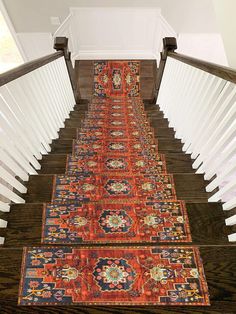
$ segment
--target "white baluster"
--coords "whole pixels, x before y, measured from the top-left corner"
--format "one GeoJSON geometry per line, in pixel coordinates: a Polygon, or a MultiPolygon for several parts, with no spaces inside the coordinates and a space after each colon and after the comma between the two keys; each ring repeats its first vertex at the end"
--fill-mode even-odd
{"type": "Polygon", "coordinates": [[[224,211],[225,210],[230,210],[234,208],[236,208],[236,197],[231,198],[229,201],[225,202],[222,206],[224,211]]]}
{"type": "Polygon", "coordinates": [[[51,89],[50,81],[47,74],[46,67],[42,67],[38,72],[37,70],[37,80],[39,80],[38,88],[41,92],[41,94],[42,100],[48,113],[49,119],[51,121],[52,127],[55,133],[55,138],[58,138],[58,132],[61,127],[63,127],[63,123],[61,123],[60,116],[58,113],[58,107],[56,103],[53,107],[54,102],[52,101],[54,101],[51,89]]]}
{"type": "Polygon", "coordinates": [[[25,203],[25,200],[12,191],[1,183],[0,184],[0,195],[2,195],[12,201],[16,203],[25,203]]]}
{"type": "Polygon", "coordinates": [[[236,215],[233,215],[233,216],[226,219],[225,221],[227,226],[231,226],[235,224],[236,224],[236,215]]]}
{"type": "Polygon", "coordinates": [[[202,144],[200,140],[201,136],[205,131],[206,127],[209,123],[209,119],[210,113],[214,105],[219,97],[220,93],[222,90],[225,83],[226,82],[221,79],[215,78],[215,80],[211,89],[209,92],[208,98],[205,103],[201,110],[199,117],[196,117],[196,125],[192,139],[191,145],[192,149],[192,156],[190,156],[194,159],[198,156],[202,146],[202,144]]]}
{"type": "Polygon", "coordinates": [[[11,158],[15,160],[23,169],[25,171],[29,173],[30,174],[37,174],[36,170],[31,166],[23,154],[15,147],[7,136],[3,133],[2,133],[0,137],[0,147],[9,154],[11,158]]]}
{"type": "Polygon", "coordinates": [[[235,242],[236,240],[236,233],[232,234],[231,234],[228,236],[229,242],[235,242]]]}
{"type": "Polygon", "coordinates": [[[38,137],[37,132],[30,124],[19,105],[11,94],[9,90],[5,84],[4,86],[0,88],[0,93],[4,99],[7,104],[9,108],[17,118],[22,127],[22,128],[27,135],[27,138],[31,141],[33,146],[40,149],[39,150],[42,154],[46,152],[45,148],[38,137]]]}
{"type": "Polygon", "coordinates": [[[5,135],[8,139],[9,141],[14,142],[14,144],[17,148],[29,162],[31,162],[35,169],[39,169],[42,167],[41,166],[37,160],[33,155],[33,154],[29,152],[29,150],[27,146],[24,142],[24,139],[19,136],[9,125],[5,119],[0,115],[0,124],[3,131],[2,130],[2,135],[3,137],[5,132],[5,135]]]}
{"type": "Polygon", "coordinates": [[[0,202],[0,211],[5,212],[10,212],[10,205],[1,201],[0,202]]]}
{"type": "Polygon", "coordinates": [[[27,181],[29,177],[28,173],[20,167],[18,163],[13,160],[2,148],[0,148],[0,161],[3,163],[10,169],[15,173],[15,175],[22,179],[22,180],[27,181]]]}
{"type": "Polygon", "coordinates": [[[1,178],[6,182],[16,189],[20,192],[22,193],[26,193],[27,190],[26,187],[17,180],[16,180],[14,176],[13,176],[6,170],[1,166],[0,165],[0,170],[1,178]]]}
{"type": "Polygon", "coordinates": [[[211,183],[207,185],[206,190],[207,192],[211,192],[216,188],[222,183],[224,182],[226,178],[234,174],[235,174],[236,170],[236,165],[234,164],[231,165],[229,164],[225,166],[223,170],[211,183]]]}
{"type": "Polygon", "coordinates": [[[16,137],[20,137],[21,138],[21,142],[25,144],[25,145],[28,149],[37,159],[41,159],[43,157],[42,156],[39,149],[35,147],[34,146],[30,140],[25,135],[24,129],[23,128],[19,121],[14,114],[10,109],[2,96],[0,94],[0,114],[4,116],[4,119],[12,130],[16,137]]]}
{"type": "MultiPolygon", "coordinates": [[[[56,138],[57,134],[55,130],[53,129],[51,121],[50,122],[48,112],[45,108],[45,103],[43,102],[39,102],[40,97],[36,92],[37,89],[33,84],[34,81],[32,77],[34,76],[31,72],[30,74],[26,76],[21,80],[20,80],[19,84],[25,92],[25,93],[31,104],[34,108],[35,113],[40,117],[40,120],[43,127],[50,138],[51,139],[56,138]]],[[[36,86],[39,82],[35,82],[36,86]]],[[[42,90],[40,94],[44,92],[42,90]]]]}
{"type": "Polygon", "coordinates": [[[208,156],[208,152],[211,147],[212,146],[208,146],[208,143],[214,134],[215,131],[218,125],[220,117],[219,112],[223,111],[226,105],[228,100],[234,95],[231,93],[233,89],[233,85],[229,83],[226,87],[223,94],[222,92],[216,106],[215,110],[212,114],[211,118],[209,121],[208,126],[205,131],[204,137],[204,142],[202,142],[202,148],[200,154],[200,155],[195,161],[193,164],[193,169],[197,169],[202,162],[204,157],[207,153],[208,156]]]}
{"type": "Polygon", "coordinates": [[[2,219],[0,219],[0,228],[6,228],[7,226],[7,221],[2,219]]]}
{"type": "Polygon", "coordinates": [[[15,81],[8,83],[8,89],[12,96],[14,95],[14,98],[18,105],[21,109],[25,116],[28,122],[35,131],[36,132],[38,137],[43,145],[47,151],[50,151],[50,146],[47,144],[51,143],[50,137],[48,136],[40,123],[39,119],[35,113],[32,109],[28,100],[25,96],[23,92],[19,87],[15,81]]]}
{"type": "Polygon", "coordinates": [[[208,201],[211,202],[217,202],[223,198],[225,194],[226,195],[229,192],[235,189],[236,189],[236,182],[233,180],[228,183],[212,196],[210,197],[208,201]]]}

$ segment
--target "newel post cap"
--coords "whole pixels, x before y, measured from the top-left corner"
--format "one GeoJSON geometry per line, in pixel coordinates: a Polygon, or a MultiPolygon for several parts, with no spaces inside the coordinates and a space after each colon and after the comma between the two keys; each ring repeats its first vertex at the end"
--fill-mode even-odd
{"type": "Polygon", "coordinates": [[[57,50],[63,50],[67,48],[68,46],[68,38],[66,37],[56,37],[54,40],[54,49],[57,50]]]}
{"type": "Polygon", "coordinates": [[[175,37],[166,37],[164,38],[163,39],[163,46],[164,50],[171,51],[175,51],[177,48],[177,41],[175,37]]]}
{"type": "Polygon", "coordinates": [[[70,58],[70,55],[68,51],[68,38],[66,37],[56,37],[54,40],[54,46],[53,46],[56,51],[63,51],[64,53],[65,58],[68,59],[70,58]]]}

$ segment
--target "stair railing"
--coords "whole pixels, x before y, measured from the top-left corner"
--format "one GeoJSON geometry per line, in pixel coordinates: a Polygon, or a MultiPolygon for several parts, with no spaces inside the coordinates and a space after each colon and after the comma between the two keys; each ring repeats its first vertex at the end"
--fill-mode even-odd
{"type": "MultiPolygon", "coordinates": [[[[23,203],[25,202],[21,194],[28,192],[25,183],[29,178],[29,175],[36,175],[41,166],[38,160],[42,159],[42,155],[47,154],[51,149],[50,145],[53,139],[57,139],[59,130],[64,127],[64,122],[75,105],[75,100],[63,50],[24,64],[14,69],[0,75],[0,211],[7,212],[10,210],[10,203],[23,203]]],[[[7,227],[7,221],[0,219],[0,227],[7,227]]],[[[0,243],[3,243],[4,238],[0,236],[0,243]]]]}
{"type": "MultiPolygon", "coordinates": [[[[174,52],[177,48],[176,38],[164,38],[163,43],[163,50],[160,63],[156,88],[156,93],[157,101],[166,118],[169,120],[169,125],[175,129],[177,139],[181,139],[183,145],[183,151],[191,155],[191,158],[194,159],[193,166],[197,174],[204,174],[204,178],[209,181],[206,187],[206,191],[210,193],[209,202],[223,202],[223,209],[230,212],[226,220],[226,224],[231,226],[236,225],[236,217],[235,213],[236,203],[236,84],[236,71],[232,69],[204,61],[180,54],[174,52]]],[[[229,234],[229,241],[236,241],[236,233],[229,234]]]]}

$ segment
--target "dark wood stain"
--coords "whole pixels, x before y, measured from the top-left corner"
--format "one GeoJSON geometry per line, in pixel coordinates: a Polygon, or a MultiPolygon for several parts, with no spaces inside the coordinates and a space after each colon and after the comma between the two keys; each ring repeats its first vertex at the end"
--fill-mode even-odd
{"type": "Polygon", "coordinates": [[[41,162],[42,167],[40,171],[38,172],[41,174],[64,174],[65,172],[67,155],[65,154],[51,154],[44,156],[41,162]]]}
{"type": "Polygon", "coordinates": [[[167,165],[167,169],[168,173],[194,173],[194,171],[192,167],[192,161],[190,155],[185,154],[181,152],[182,153],[176,153],[178,152],[172,153],[170,152],[165,154],[166,163],[167,165]]]}

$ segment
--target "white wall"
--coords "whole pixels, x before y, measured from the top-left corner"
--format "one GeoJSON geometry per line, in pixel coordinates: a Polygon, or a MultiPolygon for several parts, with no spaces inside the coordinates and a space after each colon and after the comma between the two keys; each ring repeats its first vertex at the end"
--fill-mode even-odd
{"type": "MultiPolygon", "coordinates": [[[[27,56],[31,59],[39,54],[39,46],[33,37],[37,37],[44,47],[40,55],[51,53],[49,34],[55,32],[57,27],[50,24],[50,16],[58,16],[62,22],[70,12],[70,6],[82,9],[89,7],[94,10],[99,6],[104,12],[104,17],[95,14],[89,18],[90,23],[85,23],[85,16],[81,16],[82,23],[78,24],[79,43],[75,41],[75,45],[80,45],[80,58],[94,58],[94,50],[102,58],[106,58],[113,53],[113,58],[128,58],[132,53],[134,58],[139,58],[140,54],[145,58],[151,58],[158,50],[159,42],[152,42],[153,50],[150,54],[151,40],[154,31],[150,28],[154,25],[150,12],[150,20],[144,11],[160,8],[162,15],[179,36],[179,51],[195,57],[222,64],[227,64],[219,34],[222,28],[223,41],[227,51],[227,55],[230,65],[236,68],[236,41],[231,39],[235,37],[236,22],[233,22],[236,9],[236,0],[39,0],[3,0],[16,31],[23,40],[27,56]],[[127,18],[119,15],[120,10],[128,10],[129,6],[137,17],[131,19],[127,24],[127,18]],[[138,9],[143,9],[144,15],[143,17],[136,13],[138,9]],[[32,38],[34,49],[30,51],[30,36],[32,38]],[[94,43],[91,39],[92,32],[96,35],[94,43]],[[105,14],[105,10],[110,10],[111,16],[105,14]],[[128,36],[129,41],[125,40],[128,36]]],[[[160,34],[156,23],[156,35],[160,34]]]]}
{"type": "MultiPolygon", "coordinates": [[[[178,33],[182,33],[191,32],[198,33],[207,32],[205,33],[217,32],[216,23],[213,6],[212,5],[212,0],[39,0],[3,0],[10,17],[13,22],[17,32],[54,32],[57,27],[50,25],[50,16],[58,16],[63,21],[69,13],[69,7],[111,7],[115,8],[124,7],[157,7],[161,8],[163,16],[178,33]]],[[[226,0],[220,0],[223,2],[226,0]]]]}
{"type": "Polygon", "coordinates": [[[21,43],[22,48],[26,57],[28,62],[29,61],[38,58],[56,51],[53,48],[53,42],[52,35],[49,33],[17,33],[17,36],[21,43]]]}
{"type": "Polygon", "coordinates": [[[217,33],[207,34],[197,34],[181,33],[178,37],[178,48],[177,52],[181,53],[200,59],[210,62],[226,66],[228,66],[228,61],[225,53],[224,46],[221,35],[217,33]]]}
{"type": "Polygon", "coordinates": [[[153,48],[156,32],[157,23],[159,23],[159,9],[139,8],[101,8],[95,7],[93,8],[77,8],[73,11],[76,17],[74,24],[75,35],[78,41],[79,51],[79,59],[88,58],[94,59],[100,56],[103,58],[115,58],[119,55],[125,57],[130,57],[136,53],[136,57],[153,58],[153,48]]]}
{"type": "Polygon", "coordinates": [[[219,28],[222,35],[223,40],[226,53],[230,67],[232,67],[236,69],[236,42],[235,38],[236,34],[236,21],[235,17],[236,11],[236,1],[234,0],[212,0],[214,5],[216,16],[218,23],[219,28]]]}
{"type": "Polygon", "coordinates": [[[55,36],[64,36],[68,37],[71,44],[72,58],[81,59],[150,59],[156,58],[163,36],[176,36],[176,34],[161,15],[159,8],[142,7],[119,7],[121,8],[107,7],[103,8],[99,7],[91,7],[83,8],[71,8],[71,17],[68,21],[55,36]]]}

